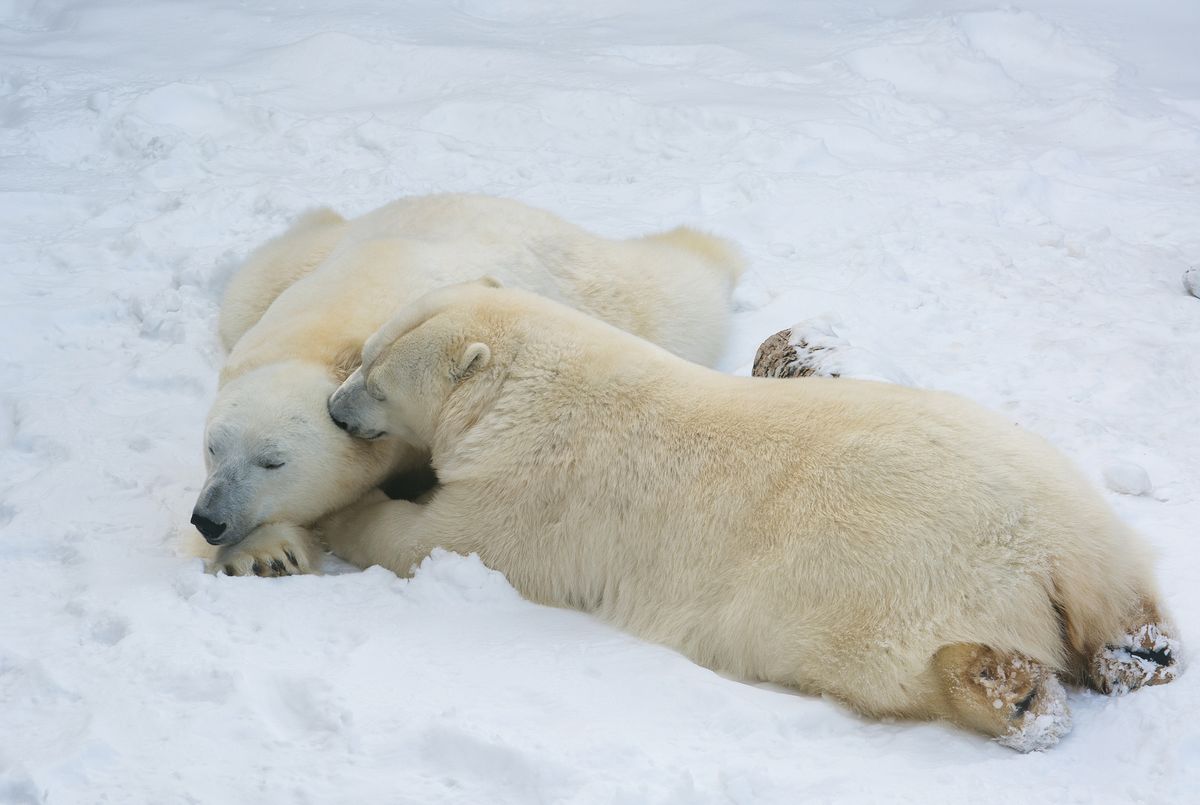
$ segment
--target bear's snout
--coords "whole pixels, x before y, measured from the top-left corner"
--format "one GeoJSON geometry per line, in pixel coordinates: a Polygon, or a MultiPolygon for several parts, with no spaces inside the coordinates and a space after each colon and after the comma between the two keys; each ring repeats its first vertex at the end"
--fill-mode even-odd
{"type": "Polygon", "coordinates": [[[327,402],[327,410],[330,417],[336,426],[351,436],[359,439],[370,440],[377,439],[384,435],[384,431],[364,427],[361,422],[356,421],[355,411],[353,401],[355,397],[354,393],[345,391],[350,380],[335,392],[327,402]]]}
{"type": "Polygon", "coordinates": [[[220,537],[227,529],[227,524],[223,523],[217,523],[197,510],[194,510],[190,521],[199,531],[209,544],[215,545],[220,544],[220,537]]]}

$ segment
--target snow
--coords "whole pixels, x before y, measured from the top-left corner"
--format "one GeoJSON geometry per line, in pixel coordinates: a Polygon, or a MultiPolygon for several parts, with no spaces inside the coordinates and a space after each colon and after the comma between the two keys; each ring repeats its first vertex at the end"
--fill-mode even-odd
{"type": "Polygon", "coordinates": [[[189,551],[188,514],[202,479],[200,431],[221,359],[214,326],[220,288],[241,257],[303,209],[323,203],[355,215],[401,195],[461,189],[513,196],[615,237],[688,222],[736,239],[750,259],[724,369],[746,373],[760,341],[799,320],[836,320],[838,337],[901,368],[916,385],[962,392],[1054,441],[1101,485],[1104,466],[1135,462],[1154,480],[1154,496],[1105,495],[1157,550],[1163,598],[1186,642],[1200,616],[1200,304],[1179,282],[1200,255],[1200,4],[1051,0],[1021,8],[981,0],[697,3],[614,0],[572,6],[543,0],[258,3],[3,0],[0,4],[0,329],[6,344],[0,372],[0,803],[351,802],[457,803],[1186,802],[1200,785],[1200,683],[1195,675],[1116,699],[1070,689],[1073,732],[1051,751],[1024,755],[943,725],[868,722],[830,701],[731,681],[576,613],[532,606],[474,558],[437,554],[409,581],[378,570],[270,580],[206,576],[189,551]]]}
{"type": "Polygon", "coordinates": [[[1105,485],[1112,491],[1129,495],[1147,495],[1153,491],[1153,486],[1145,469],[1136,463],[1125,461],[1116,461],[1105,467],[1102,474],[1105,485]]]}
{"type": "Polygon", "coordinates": [[[1200,298],[1200,267],[1189,267],[1184,273],[1183,280],[1185,290],[1194,297],[1200,298]]]}

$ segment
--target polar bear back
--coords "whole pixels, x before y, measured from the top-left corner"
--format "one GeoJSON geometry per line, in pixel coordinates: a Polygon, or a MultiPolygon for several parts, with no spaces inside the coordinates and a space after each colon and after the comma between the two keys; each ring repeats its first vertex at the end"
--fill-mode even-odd
{"type": "MultiPolygon", "coordinates": [[[[505,283],[569,304],[663,346],[690,360],[711,365],[719,356],[727,329],[729,294],[742,266],[730,246],[718,239],[686,229],[624,241],[598,237],[554,215],[508,199],[452,194],[403,199],[342,225],[338,242],[316,268],[277,295],[253,328],[235,344],[222,374],[222,383],[270,362],[300,357],[330,364],[341,351],[360,345],[399,306],[435,288],[491,274],[505,283]]],[[[241,303],[236,295],[225,304],[241,303]]]]}
{"type": "Polygon", "coordinates": [[[255,250],[231,279],[223,294],[218,329],[223,348],[228,353],[246,331],[252,328],[283,291],[314,270],[338,244],[346,228],[346,221],[334,211],[323,208],[310,211],[299,216],[284,234],[265,243],[255,250]]]}

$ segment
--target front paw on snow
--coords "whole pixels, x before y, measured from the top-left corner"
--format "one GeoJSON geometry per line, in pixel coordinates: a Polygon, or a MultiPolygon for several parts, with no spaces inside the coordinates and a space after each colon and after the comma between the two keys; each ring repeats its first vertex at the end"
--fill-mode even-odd
{"type": "Polygon", "coordinates": [[[238,544],[221,548],[209,567],[213,573],[234,576],[255,575],[265,577],[273,577],[314,573],[319,562],[320,551],[311,535],[296,526],[268,526],[260,529],[238,544]]]}

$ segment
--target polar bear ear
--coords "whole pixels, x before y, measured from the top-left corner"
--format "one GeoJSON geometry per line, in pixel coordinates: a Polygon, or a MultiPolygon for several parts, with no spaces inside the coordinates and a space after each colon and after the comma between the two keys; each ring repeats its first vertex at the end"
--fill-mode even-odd
{"type": "Polygon", "coordinates": [[[498,288],[504,287],[502,281],[493,275],[484,275],[477,280],[476,283],[485,287],[498,288]]]}
{"type": "Polygon", "coordinates": [[[352,345],[344,347],[335,354],[331,368],[334,377],[338,383],[344,382],[362,363],[362,347],[352,345]]]}
{"type": "Polygon", "coordinates": [[[465,348],[452,374],[452,379],[456,382],[460,382],[479,370],[484,368],[490,363],[491,355],[490,349],[486,344],[475,342],[465,348]]]}

